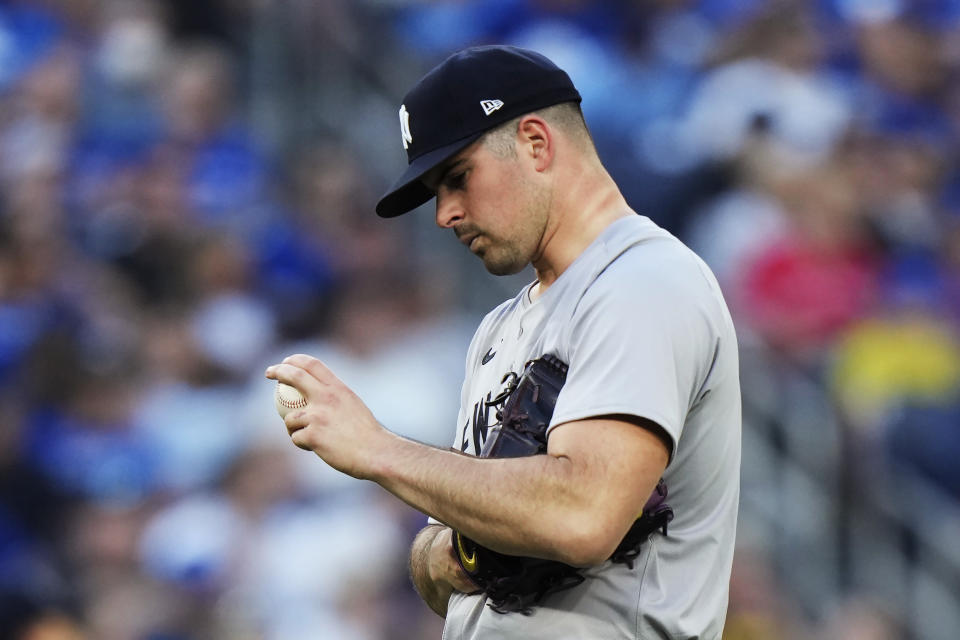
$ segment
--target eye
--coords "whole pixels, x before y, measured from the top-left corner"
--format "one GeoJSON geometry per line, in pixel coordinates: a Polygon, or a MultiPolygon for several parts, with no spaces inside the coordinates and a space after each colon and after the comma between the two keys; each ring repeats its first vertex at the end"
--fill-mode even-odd
{"type": "Polygon", "coordinates": [[[451,173],[445,177],[444,182],[448,189],[457,190],[464,188],[466,180],[466,171],[461,171],[463,172],[451,173]]]}

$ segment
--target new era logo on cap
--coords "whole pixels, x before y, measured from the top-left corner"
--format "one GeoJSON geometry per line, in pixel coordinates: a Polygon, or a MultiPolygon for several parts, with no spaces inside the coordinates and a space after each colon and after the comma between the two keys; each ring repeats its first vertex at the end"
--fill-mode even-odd
{"type": "Polygon", "coordinates": [[[480,104],[483,109],[484,113],[488,116],[495,111],[499,109],[504,105],[503,101],[499,100],[482,100],[480,104]]]}

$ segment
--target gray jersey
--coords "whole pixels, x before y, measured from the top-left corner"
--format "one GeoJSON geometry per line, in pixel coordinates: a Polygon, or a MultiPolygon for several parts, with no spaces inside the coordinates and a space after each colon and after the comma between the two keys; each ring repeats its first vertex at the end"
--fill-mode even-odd
{"type": "Polygon", "coordinates": [[[716,280],[706,265],[679,241],[643,216],[631,216],[612,223],[541,296],[531,302],[529,286],[486,316],[469,347],[455,447],[476,455],[496,417],[488,402],[502,390],[504,374],[521,372],[526,361],[550,353],[569,364],[568,378],[558,398],[550,429],[568,421],[621,413],[648,419],[662,426],[672,440],[672,456],[664,475],[675,516],[666,538],[657,532],[645,543],[633,569],[609,561],[586,571],[587,579],[578,587],[548,596],[528,617],[518,613],[498,614],[485,605],[485,597],[454,592],[450,600],[443,638],[450,639],[507,639],[720,638],[726,611],[738,505],[741,427],[737,345],[733,325],[716,280]]]}

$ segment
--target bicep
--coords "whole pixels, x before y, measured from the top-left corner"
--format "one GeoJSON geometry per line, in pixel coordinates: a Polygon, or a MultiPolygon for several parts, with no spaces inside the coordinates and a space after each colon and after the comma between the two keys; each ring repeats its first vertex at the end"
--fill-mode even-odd
{"type": "Polygon", "coordinates": [[[686,417],[712,363],[716,350],[716,337],[710,314],[706,308],[709,297],[699,273],[689,260],[677,260],[674,249],[665,253],[653,251],[652,257],[644,257],[648,251],[634,252],[613,263],[583,295],[572,317],[564,347],[558,355],[570,365],[566,382],[558,397],[553,419],[556,424],[596,417],[629,416],[628,423],[640,416],[664,429],[673,445],[681,438],[686,417]],[[654,260],[659,257],[672,268],[662,275],[653,273],[654,260]]]}
{"type": "Polygon", "coordinates": [[[606,416],[562,423],[551,430],[548,445],[548,454],[568,459],[576,471],[577,491],[587,498],[590,505],[589,516],[601,520],[604,530],[619,532],[618,541],[641,512],[643,507],[663,473],[669,459],[669,438],[656,423],[633,416],[606,416]]]}

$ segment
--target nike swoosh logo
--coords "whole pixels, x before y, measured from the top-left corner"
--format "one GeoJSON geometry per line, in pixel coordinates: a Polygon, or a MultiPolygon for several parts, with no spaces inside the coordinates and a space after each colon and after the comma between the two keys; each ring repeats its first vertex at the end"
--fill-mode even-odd
{"type": "Polygon", "coordinates": [[[492,346],[488,351],[483,357],[481,361],[481,365],[487,364],[496,354],[496,352],[492,350],[492,346]]]}
{"type": "Polygon", "coordinates": [[[468,555],[464,547],[462,538],[460,532],[455,532],[455,544],[464,570],[468,573],[472,573],[476,571],[478,565],[476,551],[475,548],[472,553],[468,555]]]}

